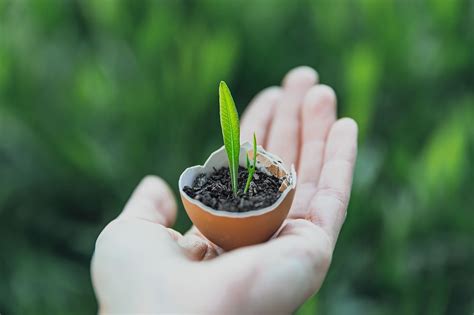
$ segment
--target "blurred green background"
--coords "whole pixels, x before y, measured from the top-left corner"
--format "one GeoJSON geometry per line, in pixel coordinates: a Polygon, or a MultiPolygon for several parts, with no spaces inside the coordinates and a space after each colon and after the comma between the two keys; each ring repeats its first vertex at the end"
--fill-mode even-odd
{"type": "MultiPolygon", "coordinates": [[[[91,1],[0,1],[0,313],[5,314],[92,314],[97,308],[90,281],[89,264],[95,240],[103,226],[118,214],[134,187],[145,174],[159,174],[175,188],[178,176],[185,167],[200,163],[221,144],[217,91],[220,79],[229,82],[240,112],[258,91],[270,85],[276,85],[291,67],[308,64],[318,70],[322,82],[333,86],[338,95],[339,115],[355,117],[360,127],[360,152],[349,213],[334,255],[332,267],[321,291],[298,310],[299,314],[471,314],[474,310],[474,81],[474,2],[457,0],[403,1],[91,1]]],[[[181,208],[176,228],[182,232],[191,224],[181,208]]]]}

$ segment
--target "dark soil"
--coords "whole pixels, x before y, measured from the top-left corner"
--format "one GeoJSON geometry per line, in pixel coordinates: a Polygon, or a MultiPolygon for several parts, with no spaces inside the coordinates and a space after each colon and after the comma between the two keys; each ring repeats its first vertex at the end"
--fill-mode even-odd
{"type": "Polygon", "coordinates": [[[194,181],[192,187],[188,186],[183,187],[183,191],[192,198],[199,201],[208,206],[217,210],[233,212],[244,212],[261,209],[270,206],[279,198],[281,194],[279,190],[283,180],[271,175],[268,175],[263,172],[256,170],[249,188],[246,194],[243,193],[249,172],[243,167],[239,167],[238,186],[239,188],[237,196],[234,196],[231,186],[229,168],[223,167],[209,175],[203,174],[198,175],[194,181]]]}

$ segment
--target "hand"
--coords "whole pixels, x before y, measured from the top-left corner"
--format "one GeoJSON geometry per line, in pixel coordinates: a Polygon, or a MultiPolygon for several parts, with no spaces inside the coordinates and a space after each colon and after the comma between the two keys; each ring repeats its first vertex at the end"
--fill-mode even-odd
{"type": "Polygon", "coordinates": [[[243,116],[241,127],[242,140],[249,140],[255,130],[260,144],[267,150],[280,156],[288,165],[293,163],[297,166],[298,184],[294,202],[287,219],[275,237],[266,243],[242,248],[225,253],[207,240],[194,227],[183,236],[170,228],[176,217],[175,199],[168,187],[160,178],[149,176],[141,182],[120,215],[106,227],[98,238],[92,263],[92,277],[101,313],[152,312],[238,314],[269,313],[276,314],[292,312],[320,288],[328,269],[339,232],[344,221],[349,200],[357,148],[357,127],[354,121],[346,118],[336,121],[336,98],[332,88],[317,83],[318,79],[316,72],[307,66],[291,70],[285,77],[282,87],[272,87],[261,92],[252,102],[243,116]]]}

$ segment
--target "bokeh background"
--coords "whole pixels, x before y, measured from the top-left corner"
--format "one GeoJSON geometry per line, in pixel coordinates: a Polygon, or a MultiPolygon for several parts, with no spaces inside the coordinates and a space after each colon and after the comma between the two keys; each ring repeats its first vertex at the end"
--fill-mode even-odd
{"type": "MultiPolygon", "coordinates": [[[[360,150],[349,214],[334,255],[332,267],[321,291],[298,310],[297,314],[471,314],[474,310],[474,74],[474,2],[458,0],[396,1],[92,1],[19,1],[0,0],[0,313],[5,314],[93,314],[97,307],[90,280],[89,264],[96,237],[105,224],[118,214],[136,184],[145,174],[159,174],[176,189],[177,177],[185,167],[200,163],[221,143],[218,115],[218,81],[227,80],[241,113],[258,90],[280,83],[282,76],[293,66],[308,65],[318,70],[322,82],[333,86],[338,95],[339,114],[356,118],[360,127],[360,150]]],[[[176,228],[182,232],[191,225],[181,207],[176,228]]]]}

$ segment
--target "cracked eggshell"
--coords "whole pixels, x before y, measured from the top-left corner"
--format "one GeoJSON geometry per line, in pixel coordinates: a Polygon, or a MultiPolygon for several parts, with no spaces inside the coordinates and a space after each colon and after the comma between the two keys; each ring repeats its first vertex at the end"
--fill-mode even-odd
{"type": "MultiPolygon", "coordinates": [[[[287,216],[294,198],[296,182],[296,174],[293,164],[289,172],[278,157],[265,151],[261,146],[257,146],[257,169],[272,174],[280,178],[284,178],[284,182],[280,188],[281,194],[273,205],[262,209],[238,213],[216,210],[188,196],[182,189],[186,186],[192,186],[194,180],[200,173],[210,174],[214,168],[218,169],[229,165],[224,146],[211,154],[204,165],[199,165],[188,168],[181,174],[178,184],[182,202],[189,217],[194,224],[205,237],[225,250],[231,250],[239,247],[261,243],[267,241],[279,228],[287,216]]],[[[251,144],[247,142],[240,147],[240,165],[246,167],[246,155],[248,151],[251,159],[253,157],[253,149],[251,144]]]]}

